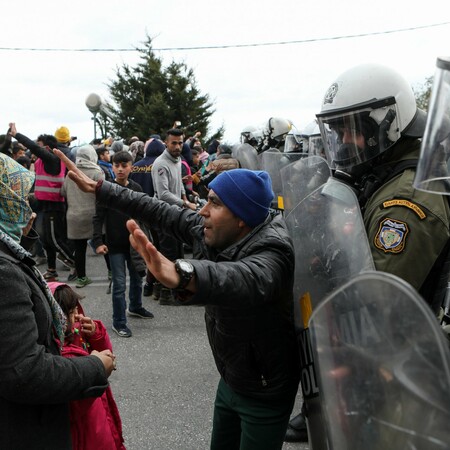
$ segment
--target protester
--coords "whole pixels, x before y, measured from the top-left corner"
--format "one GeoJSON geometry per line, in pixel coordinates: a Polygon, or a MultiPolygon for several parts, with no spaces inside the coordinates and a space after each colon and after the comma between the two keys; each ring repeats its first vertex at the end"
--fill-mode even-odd
{"type": "MultiPolygon", "coordinates": [[[[47,270],[44,275],[45,280],[58,280],[58,274],[56,270],[56,262],[57,256],[67,267],[74,268],[73,251],[67,239],[66,218],[66,206],[65,199],[60,193],[64,180],[66,168],[53,153],[53,149],[60,148],[69,157],[69,149],[65,146],[59,147],[55,137],[51,135],[40,135],[38,139],[42,146],[22,134],[18,133],[15,123],[10,123],[10,135],[27,148],[37,157],[35,164],[36,180],[34,192],[36,198],[39,202],[39,212],[41,216],[39,233],[47,256],[47,270]]],[[[73,279],[77,278],[74,272],[73,279]]]]}
{"type": "MultiPolygon", "coordinates": [[[[154,161],[152,169],[152,178],[154,191],[157,198],[169,204],[196,210],[196,205],[188,200],[184,186],[182,181],[181,158],[183,143],[183,131],[175,128],[168,130],[166,138],[166,148],[160,156],[154,161]]],[[[172,236],[163,229],[158,231],[159,245],[160,250],[165,256],[173,261],[183,256],[184,252],[182,243],[174,240],[172,236]]],[[[155,286],[157,292],[160,291],[159,302],[162,305],[172,305],[177,304],[171,291],[165,286],[155,286]]]]}
{"type": "MultiPolygon", "coordinates": [[[[129,278],[129,303],[128,314],[132,316],[146,319],[153,318],[153,314],[142,306],[142,278],[145,274],[145,265],[140,257],[131,251],[126,224],[128,216],[122,211],[105,208],[97,204],[93,222],[94,229],[93,244],[98,254],[108,254],[112,275],[113,330],[121,337],[131,337],[132,333],[127,325],[126,310],[127,306],[126,297],[126,267],[128,268],[129,278]],[[103,239],[103,229],[105,229],[104,242],[103,239]]],[[[128,178],[132,167],[132,155],[124,150],[113,155],[113,168],[115,175],[114,183],[132,191],[142,192],[141,186],[128,178]]]]}
{"type": "Polygon", "coordinates": [[[207,204],[199,213],[169,205],[141,193],[133,192],[108,182],[96,183],[83,175],[62,153],[57,153],[70,169],[69,176],[86,192],[95,192],[97,200],[103,207],[120,209],[135,218],[165,228],[175,238],[192,246],[199,259],[171,261],[158,252],[133,220],[128,223],[133,246],[141,252],[149,269],[159,281],[170,288],[177,289],[177,297],[182,304],[205,305],[205,319],[211,347],[221,378],[216,395],[211,450],[228,450],[250,448],[265,450],[281,449],[286,429],[297,391],[299,378],[299,357],[293,322],[293,288],[294,256],[293,247],[282,215],[268,209],[273,197],[268,173],[238,169],[223,172],[211,183],[207,204]]]}
{"type": "Polygon", "coordinates": [[[209,163],[205,169],[204,174],[199,178],[195,180],[196,186],[206,186],[218,175],[223,171],[235,169],[240,167],[240,164],[238,160],[232,157],[232,149],[228,145],[221,144],[217,147],[216,158],[209,163]]]}
{"type": "Polygon", "coordinates": [[[69,129],[65,126],[61,126],[55,131],[54,136],[57,141],[57,148],[67,154],[71,160],[75,162],[76,156],[77,147],[71,148],[70,147],[72,140],[77,138],[72,138],[69,129]]]}
{"type": "MultiPolygon", "coordinates": [[[[90,278],[86,276],[86,253],[87,243],[93,236],[93,225],[92,218],[95,213],[95,198],[92,194],[88,194],[81,191],[72,180],[66,177],[61,191],[62,195],[67,199],[67,211],[66,215],[67,225],[67,234],[74,246],[74,257],[75,269],[77,274],[76,287],[80,289],[93,282],[90,278]]],[[[76,159],[76,166],[94,180],[104,179],[104,173],[97,163],[97,154],[94,148],[90,145],[86,145],[78,148],[76,159]]]]}
{"type": "MultiPolygon", "coordinates": [[[[110,449],[125,450],[120,414],[109,385],[101,397],[70,401],[70,416],[73,450],[102,449],[110,449]]],[[[60,306],[65,316],[67,323],[62,351],[62,355],[67,358],[74,358],[88,355],[94,350],[101,351],[107,349],[112,352],[112,345],[105,327],[101,321],[92,319],[84,314],[80,301],[82,297],[78,294],[67,284],[56,282],[48,282],[50,289],[55,299],[60,306]]],[[[81,157],[78,152],[77,158],[81,157]]]]}
{"type": "Polygon", "coordinates": [[[152,174],[153,164],[158,157],[164,152],[165,146],[162,140],[150,138],[144,145],[145,157],[133,164],[131,173],[130,174],[130,179],[138,183],[142,188],[143,192],[147,193],[148,195],[153,196],[155,192],[154,190],[152,174]]]}
{"type": "MultiPolygon", "coordinates": [[[[165,150],[165,145],[158,137],[148,139],[144,147],[145,157],[139,160],[133,164],[130,179],[138,183],[142,187],[142,191],[146,193],[152,197],[155,193],[153,185],[152,173],[153,163],[165,150]]],[[[155,280],[152,274],[146,269],[146,280],[143,289],[143,296],[151,296],[154,292],[154,286],[155,280]]],[[[154,245],[159,249],[159,239],[157,231],[153,229],[152,236],[154,245]]],[[[156,300],[159,295],[155,295],[156,300]]]]}
{"type": "Polygon", "coordinates": [[[42,448],[58,450],[72,449],[68,405],[71,400],[101,396],[107,387],[107,380],[113,369],[114,356],[110,350],[99,352],[93,351],[90,356],[68,359],[62,357],[57,340],[62,342],[64,338],[63,327],[64,321],[62,311],[55,301],[44,279],[36,268],[30,254],[20,244],[22,230],[29,227],[28,221],[32,213],[26,199],[34,180],[34,174],[24,168],[8,157],[0,154],[0,285],[2,304],[0,316],[0,449],[33,449],[42,448]]]}
{"type": "Polygon", "coordinates": [[[96,151],[98,158],[98,164],[103,171],[107,181],[114,181],[115,176],[110,159],[111,158],[110,151],[104,146],[99,146],[96,151]]]}
{"type": "Polygon", "coordinates": [[[133,158],[133,162],[137,162],[144,158],[145,154],[144,146],[145,146],[144,142],[140,141],[141,140],[137,140],[132,142],[131,142],[129,146],[129,151],[131,154],[133,158]]]}

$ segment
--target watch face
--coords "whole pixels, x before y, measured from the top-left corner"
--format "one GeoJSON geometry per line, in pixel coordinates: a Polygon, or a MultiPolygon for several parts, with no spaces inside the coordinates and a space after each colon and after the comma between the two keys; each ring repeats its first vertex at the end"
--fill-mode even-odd
{"type": "Polygon", "coordinates": [[[192,265],[187,261],[183,260],[179,260],[178,263],[181,270],[187,272],[191,272],[192,270],[192,265]]]}

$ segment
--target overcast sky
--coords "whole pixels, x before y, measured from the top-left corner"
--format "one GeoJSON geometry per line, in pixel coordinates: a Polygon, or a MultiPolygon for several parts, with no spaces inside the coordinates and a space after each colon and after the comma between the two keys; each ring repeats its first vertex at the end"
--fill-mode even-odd
{"type": "Polygon", "coordinates": [[[93,122],[84,102],[89,93],[94,92],[108,99],[107,81],[115,77],[115,69],[125,63],[134,66],[139,59],[138,52],[49,52],[25,50],[14,51],[3,48],[126,49],[141,46],[147,34],[153,37],[154,49],[187,47],[253,44],[319,39],[314,42],[292,44],[220,49],[156,51],[166,64],[173,60],[183,61],[194,70],[200,91],[208,94],[215,105],[210,132],[223,124],[226,130],[224,140],[230,143],[238,141],[241,129],[249,125],[259,125],[273,116],[289,117],[299,129],[314,119],[314,114],[319,112],[322,98],[328,87],[341,72],[359,63],[374,62],[385,64],[399,71],[415,87],[422,85],[426,78],[434,74],[436,57],[450,55],[450,24],[407,31],[347,39],[322,40],[328,38],[413,28],[450,22],[450,6],[446,1],[430,0],[417,6],[410,0],[317,0],[310,2],[295,0],[183,0],[125,0],[81,0],[77,2],[62,0],[17,0],[3,9],[0,42],[2,63],[0,74],[1,111],[0,132],[6,132],[9,121],[16,121],[18,130],[34,139],[39,133],[52,133],[61,125],[66,125],[81,144],[93,139],[93,122]]]}

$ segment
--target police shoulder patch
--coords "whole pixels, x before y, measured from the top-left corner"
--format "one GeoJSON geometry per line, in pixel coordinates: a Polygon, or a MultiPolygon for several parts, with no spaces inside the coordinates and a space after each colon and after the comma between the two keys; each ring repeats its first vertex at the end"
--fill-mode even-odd
{"type": "Polygon", "coordinates": [[[400,206],[408,208],[415,212],[420,219],[422,220],[426,218],[427,217],[423,209],[418,205],[406,199],[403,199],[398,198],[383,202],[382,208],[384,209],[395,206],[400,206]]]}
{"type": "Polygon", "coordinates": [[[379,227],[374,239],[374,245],[379,249],[387,253],[395,253],[393,254],[401,253],[404,249],[406,244],[406,240],[409,230],[407,223],[394,219],[386,218],[380,221],[379,227]]]}

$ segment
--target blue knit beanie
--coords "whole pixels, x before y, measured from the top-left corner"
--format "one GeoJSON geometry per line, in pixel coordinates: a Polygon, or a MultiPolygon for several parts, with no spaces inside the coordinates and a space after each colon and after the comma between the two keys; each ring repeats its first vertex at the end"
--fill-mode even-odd
{"type": "Polygon", "coordinates": [[[268,173],[264,171],[254,171],[246,169],[235,169],[222,172],[207,186],[215,192],[223,203],[231,210],[233,214],[243,220],[245,224],[253,228],[264,222],[268,214],[271,203],[274,197],[271,180],[268,173]]]}

